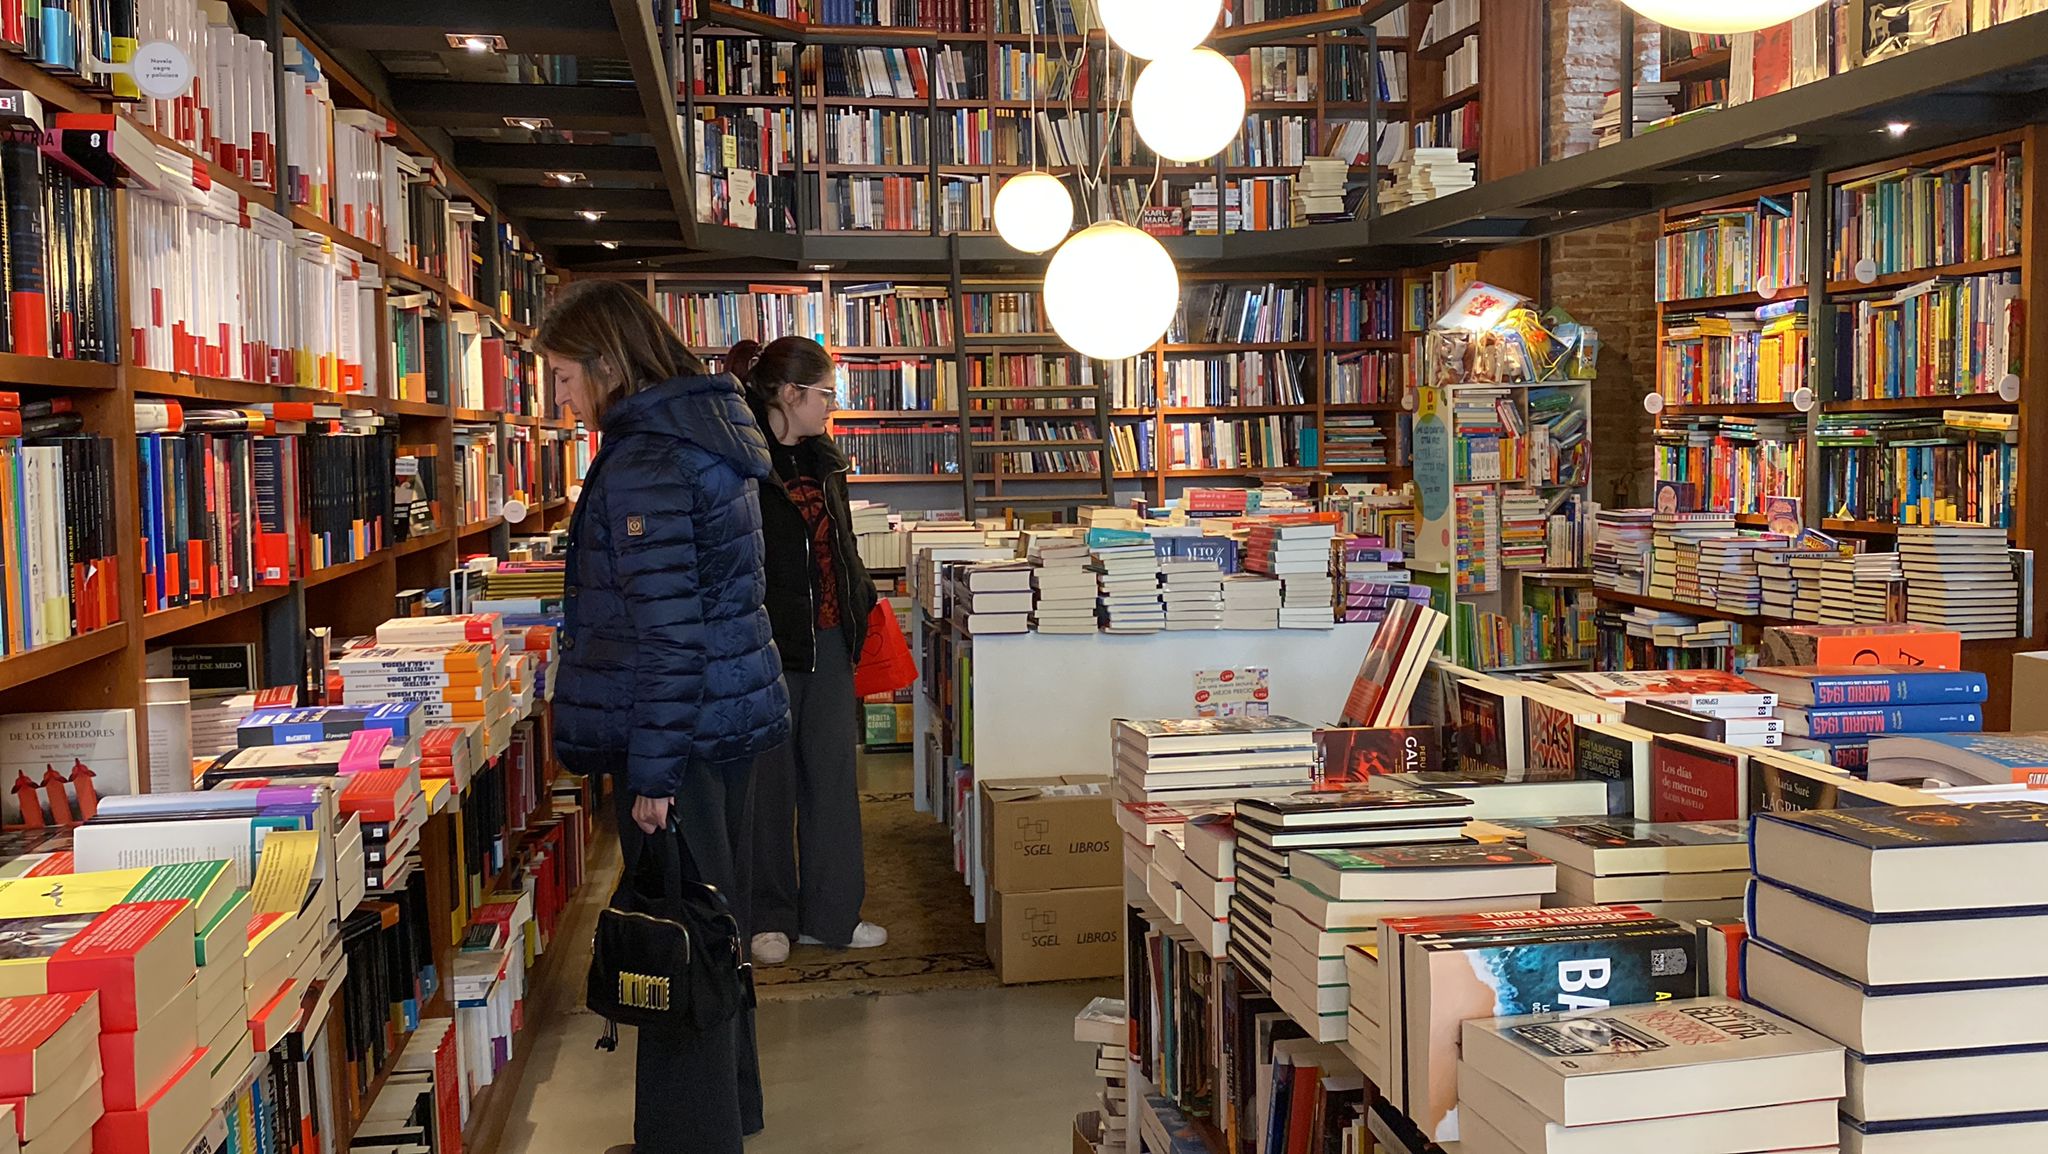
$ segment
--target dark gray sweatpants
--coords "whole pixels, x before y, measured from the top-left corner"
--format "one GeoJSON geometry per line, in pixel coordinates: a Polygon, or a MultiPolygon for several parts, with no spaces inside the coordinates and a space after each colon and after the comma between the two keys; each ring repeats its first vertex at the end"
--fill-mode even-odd
{"type": "Polygon", "coordinates": [[[859,922],[865,892],[863,845],[855,750],[860,737],[850,646],[842,629],[817,631],[815,672],[784,672],[791,705],[792,740],[756,762],[752,932],[810,936],[829,945],[846,945],[859,922]]]}

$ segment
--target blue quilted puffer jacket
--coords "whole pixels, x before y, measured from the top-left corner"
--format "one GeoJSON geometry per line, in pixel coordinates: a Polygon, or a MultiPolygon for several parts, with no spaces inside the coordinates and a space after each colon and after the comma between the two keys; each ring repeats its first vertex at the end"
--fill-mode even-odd
{"type": "Polygon", "coordinates": [[[566,564],[567,603],[553,703],[557,749],[565,763],[584,772],[625,767],[626,787],[634,796],[673,797],[689,761],[724,763],[746,760],[788,739],[788,701],[767,612],[758,484],[772,469],[765,441],[732,376],[679,378],[618,400],[604,417],[602,446],[589,471],[573,518],[566,564]]]}

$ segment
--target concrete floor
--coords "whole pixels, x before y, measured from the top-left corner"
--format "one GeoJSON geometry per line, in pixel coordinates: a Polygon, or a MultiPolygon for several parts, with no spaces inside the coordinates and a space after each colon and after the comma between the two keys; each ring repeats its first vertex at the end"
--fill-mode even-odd
{"type": "MultiPolygon", "coordinates": [[[[1072,1017],[1092,996],[1115,995],[1119,982],[1103,982],[764,1004],[757,1013],[767,1111],[767,1129],[746,1144],[749,1154],[914,1154],[971,1151],[981,1154],[1053,1154],[1070,1148],[1074,1114],[1092,1104],[1101,1085],[1094,1073],[1091,1048],[1072,1040],[1072,1017]]],[[[632,1030],[624,1031],[617,1054],[594,1050],[601,1023],[570,998],[529,1027],[538,1031],[498,1154],[594,1154],[631,1141],[632,1030]]],[[[908,789],[907,758],[876,759],[864,768],[863,789],[878,792],[908,789]]]]}

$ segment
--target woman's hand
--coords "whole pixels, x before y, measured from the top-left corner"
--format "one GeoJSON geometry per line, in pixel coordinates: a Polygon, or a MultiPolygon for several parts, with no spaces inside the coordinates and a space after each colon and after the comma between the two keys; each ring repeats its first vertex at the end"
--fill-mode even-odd
{"type": "Polygon", "coordinates": [[[666,827],[673,798],[635,797],[632,807],[632,819],[644,832],[651,835],[666,827]]]}

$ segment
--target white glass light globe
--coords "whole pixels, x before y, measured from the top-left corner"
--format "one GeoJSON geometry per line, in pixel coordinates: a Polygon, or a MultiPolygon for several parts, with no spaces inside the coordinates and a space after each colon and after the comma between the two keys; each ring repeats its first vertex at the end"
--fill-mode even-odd
{"type": "Polygon", "coordinates": [[[1012,247],[1027,253],[1041,253],[1052,249],[1068,236],[1073,223],[1073,201],[1065,185],[1050,173],[1033,171],[1013,176],[1000,188],[993,205],[994,224],[1001,238],[1012,247]]]}
{"type": "Polygon", "coordinates": [[[1243,79],[1227,58],[1205,47],[1155,60],[1139,76],[1132,95],[1132,118],[1141,138],[1156,153],[1167,160],[1189,163],[1207,160],[1226,148],[1243,127],[1247,103],[1243,79]]]}
{"type": "Polygon", "coordinates": [[[1102,360],[1122,360],[1148,349],[1166,332],[1179,304],[1179,279],[1170,256],[1155,237],[1127,225],[1112,221],[1094,225],[1070,237],[1050,261],[1045,278],[1045,307],[1054,331],[1075,351],[1102,360]]]}
{"type": "Polygon", "coordinates": [[[1136,57],[1151,60],[1191,49],[1202,43],[1215,28],[1222,6],[1222,0],[1098,0],[1099,17],[1104,30],[1115,44],[1136,57]]]}
{"type": "Polygon", "coordinates": [[[1728,34],[1758,30],[1780,24],[1820,6],[1826,0],[1622,0],[1642,17],[1664,26],[1697,33],[1728,34]]]}

